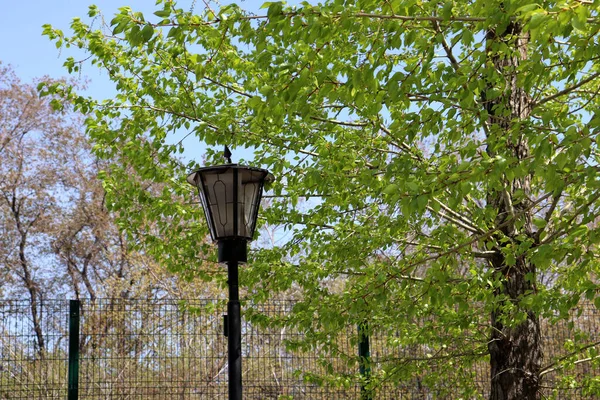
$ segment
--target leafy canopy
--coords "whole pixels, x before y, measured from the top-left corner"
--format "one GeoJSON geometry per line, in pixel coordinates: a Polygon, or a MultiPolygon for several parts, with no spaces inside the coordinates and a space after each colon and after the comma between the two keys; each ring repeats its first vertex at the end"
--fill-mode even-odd
{"type": "MultiPolygon", "coordinates": [[[[81,111],[88,113],[87,128],[99,156],[118,159],[105,183],[111,206],[120,213],[123,228],[173,270],[190,268],[213,251],[201,242],[206,228],[184,222],[203,220],[197,204],[182,205],[172,201],[172,194],[194,196],[183,178],[200,160],[182,164],[176,155],[195,138],[208,145],[207,162],[222,162],[217,150],[224,144],[253,150],[252,164],[268,168],[277,177],[262,215],[266,227],[283,227],[291,238],[257,250],[241,278],[250,298],[258,300],[293,289],[303,294],[291,322],[313,333],[305,340],[320,344],[346,326],[369,318],[382,330],[401,331],[402,341],[435,345],[441,354],[476,358],[487,351],[485,321],[491,309],[506,308],[507,319],[521,320],[525,309],[543,315],[566,315],[584,296],[597,302],[599,185],[597,135],[599,122],[598,1],[525,2],[492,0],[423,2],[419,1],[328,1],[321,5],[265,3],[261,13],[252,15],[234,3],[217,9],[183,10],[172,1],[157,1],[157,11],[149,17],[124,6],[100,31],[74,18],[70,36],[47,25],[44,32],[60,46],[77,46],[89,52],[91,63],[107,71],[119,94],[104,102],[82,97],[65,87],[49,85],[42,90],[67,92],[81,111]],[[523,257],[535,264],[538,272],[527,277],[537,288],[507,303],[498,292],[503,280],[487,264],[498,256],[510,267],[523,257]],[[531,111],[521,119],[510,113],[508,75],[526,94],[531,111]],[[509,193],[511,204],[527,204],[498,225],[498,208],[489,205],[489,193],[509,193]],[[519,55],[510,28],[518,24],[529,35],[525,58],[519,55]],[[518,158],[508,144],[525,136],[530,153],[518,158]],[[144,190],[141,179],[166,185],[159,197],[144,190]],[[493,59],[521,58],[510,71],[498,69],[493,59]],[[531,176],[531,190],[516,189],[513,182],[531,176]],[[170,137],[181,131],[189,138],[174,145],[170,137]],[[434,315],[435,327],[412,323],[434,315]],[[533,236],[523,233],[528,222],[533,223],[533,236]],[[147,230],[148,221],[159,224],[160,230],[147,230]],[[490,31],[507,40],[489,40],[490,31]]],[[[69,71],[79,71],[83,64],[71,58],[65,63],[69,71]]],[[[91,5],[89,17],[98,18],[99,10],[91,5]]]]}

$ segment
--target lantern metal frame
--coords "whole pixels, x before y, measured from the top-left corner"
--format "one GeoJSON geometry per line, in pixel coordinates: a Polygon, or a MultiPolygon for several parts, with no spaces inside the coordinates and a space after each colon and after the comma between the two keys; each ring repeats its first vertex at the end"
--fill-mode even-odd
{"type": "Polygon", "coordinates": [[[202,204],[212,240],[219,244],[219,262],[227,262],[231,257],[240,262],[246,262],[246,242],[252,240],[256,227],[258,212],[264,186],[272,177],[268,170],[236,164],[226,164],[201,168],[188,175],[187,181],[198,189],[199,196],[202,204]],[[253,192],[249,197],[244,193],[239,193],[240,189],[245,190],[251,186],[253,192]],[[216,195],[218,184],[222,185],[220,197],[216,195]],[[213,187],[209,187],[211,178],[213,187]],[[250,181],[242,181],[250,177],[250,181]],[[250,200],[250,204],[245,203],[250,200]]]}

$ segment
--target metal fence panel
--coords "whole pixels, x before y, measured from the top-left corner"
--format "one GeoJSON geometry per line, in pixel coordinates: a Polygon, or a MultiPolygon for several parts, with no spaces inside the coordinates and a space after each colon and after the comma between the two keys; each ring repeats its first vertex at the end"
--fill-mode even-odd
{"type": "MultiPolygon", "coordinates": [[[[100,299],[81,301],[77,372],[79,399],[178,400],[223,399],[227,397],[227,343],[223,333],[224,302],[217,300],[156,300],[100,299]]],[[[308,350],[288,345],[303,340],[305,334],[283,324],[267,324],[266,320],[283,319],[290,314],[295,301],[271,301],[264,304],[247,306],[248,314],[242,325],[242,366],[244,398],[249,400],[282,399],[366,399],[365,391],[361,389],[357,326],[349,327],[335,339],[335,353],[324,348],[308,350]],[[343,378],[340,384],[317,385],[310,377],[333,375],[343,378]]],[[[48,300],[34,306],[27,300],[1,300],[0,305],[0,399],[66,399],[68,394],[69,348],[69,318],[74,326],[68,300],[48,300]]],[[[598,399],[597,393],[586,391],[582,383],[592,388],[600,372],[600,358],[594,356],[600,337],[599,311],[592,305],[584,305],[567,321],[542,320],[546,364],[557,363],[544,374],[544,397],[559,399],[598,399]],[[574,349],[582,349],[587,361],[563,367],[561,361],[569,360],[574,349]]],[[[451,365],[445,362],[423,364],[422,373],[397,382],[384,382],[370,393],[372,400],[421,399],[457,399],[456,382],[463,381],[473,391],[463,398],[475,399],[488,397],[489,367],[486,356],[451,365]],[[428,372],[437,369],[445,374],[442,382],[428,372]]],[[[370,336],[370,374],[377,377],[384,368],[427,356],[428,349],[423,345],[399,346],[393,334],[378,334],[376,330],[370,336]]],[[[71,350],[71,372],[74,358],[71,350]]]]}
{"type": "Polygon", "coordinates": [[[29,301],[23,300],[2,300],[0,304],[0,399],[9,400],[59,399],[64,400],[67,396],[67,373],[68,357],[67,352],[68,316],[69,306],[68,302],[60,300],[47,300],[33,307],[29,301]]]}

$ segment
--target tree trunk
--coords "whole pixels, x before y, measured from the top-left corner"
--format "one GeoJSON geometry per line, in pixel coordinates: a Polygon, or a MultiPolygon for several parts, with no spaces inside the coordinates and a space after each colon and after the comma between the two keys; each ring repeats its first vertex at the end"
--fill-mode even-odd
{"type": "Polygon", "coordinates": [[[45,341],[42,328],[42,320],[41,305],[37,303],[41,299],[39,287],[32,274],[31,266],[26,256],[26,250],[28,243],[28,229],[21,221],[21,217],[19,207],[17,203],[15,191],[13,189],[13,195],[11,205],[11,210],[15,221],[15,225],[20,236],[19,241],[19,263],[21,267],[21,272],[20,276],[30,296],[30,309],[33,326],[37,341],[37,352],[40,359],[43,359],[45,354],[45,341]]]}
{"type": "MultiPolygon", "coordinates": [[[[490,400],[539,400],[541,396],[539,375],[542,357],[539,317],[533,311],[520,308],[519,301],[525,296],[535,291],[536,267],[522,254],[515,254],[515,260],[508,260],[502,252],[502,247],[510,244],[514,250],[526,238],[533,238],[532,215],[530,207],[531,177],[526,176],[512,179],[504,178],[502,187],[490,187],[488,194],[488,207],[493,207],[497,212],[495,223],[499,237],[509,240],[497,241],[498,254],[490,263],[502,285],[495,292],[497,299],[491,318],[492,333],[488,346],[490,355],[491,377],[490,400]],[[526,314],[525,320],[518,323],[507,323],[512,317],[515,309],[526,314]],[[522,190],[524,195],[515,197],[516,190],[522,190]],[[515,307],[507,311],[508,301],[515,307]]],[[[490,82],[488,87],[503,90],[501,95],[489,101],[484,100],[488,115],[488,154],[501,155],[508,159],[525,160],[529,155],[529,148],[526,136],[515,122],[526,120],[531,112],[528,96],[517,84],[517,70],[519,65],[527,56],[528,34],[522,32],[519,24],[510,24],[502,34],[490,30],[487,35],[487,46],[490,62],[503,79],[497,82],[490,82]],[[504,44],[514,51],[509,54],[500,54],[498,44],[504,44]]]]}
{"type": "MultiPolygon", "coordinates": [[[[502,323],[500,311],[496,311],[491,314],[493,331],[491,340],[488,346],[490,354],[491,372],[491,385],[490,400],[537,400],[541,398],[539,376],[542,354],[539,322],[539,318],[531,312],[527,312],[527,320],[515,326],[507,327],[502,323]]],[[[522,265],[514,269],[522,269],[511,274],[504,286],[504,292],[512,298],[516,298],[527,291],[530,283],[526,281],[523,271],[532,270],[530,266],[522,265]]]]}

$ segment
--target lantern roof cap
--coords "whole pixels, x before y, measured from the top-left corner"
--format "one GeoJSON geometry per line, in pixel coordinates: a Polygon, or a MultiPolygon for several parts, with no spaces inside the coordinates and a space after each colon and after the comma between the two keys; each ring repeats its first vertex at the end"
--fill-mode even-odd
{"type": "Polygon", "coordinates": [[[197,173],[204,172],[217,172],[221,170],[236,169],[253,171],[260,172],[266,174],[265,181],[267,183],[274,181],[274,177],[268,170],[261,168],[232,163],[218,165],[202,167],[195,170],[189,173],[187,177],[187,182],[193,186],[197,186],[195,179],[197,173]]]}

